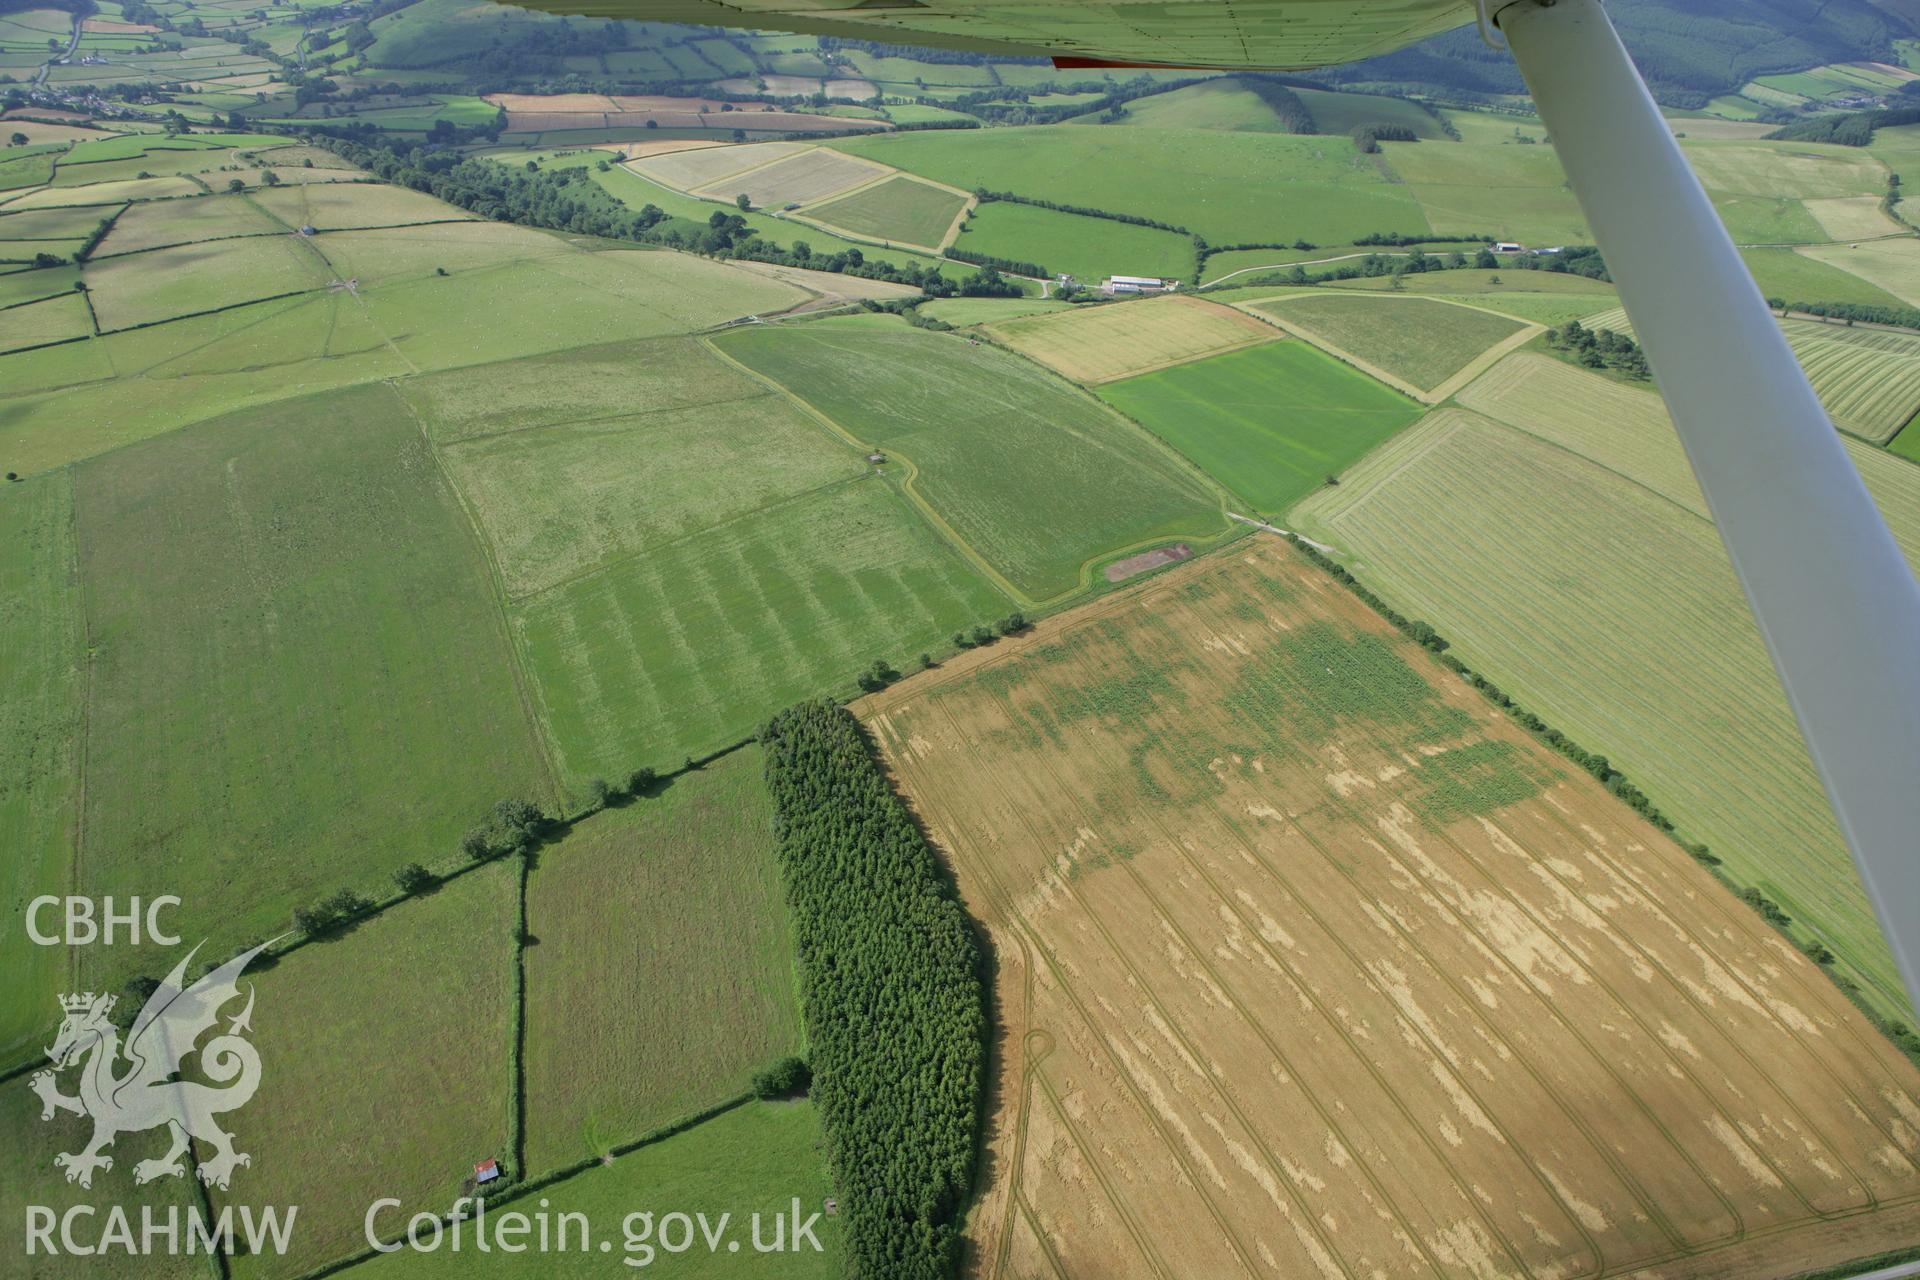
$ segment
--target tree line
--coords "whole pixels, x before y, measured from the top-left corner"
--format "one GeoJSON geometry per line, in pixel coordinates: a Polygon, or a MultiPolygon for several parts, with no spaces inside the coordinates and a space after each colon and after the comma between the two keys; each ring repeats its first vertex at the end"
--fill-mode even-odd
{"type": "Polygon", "coordinates": [[[821,1116],[836,1184],[841,1192],[852,1274],[896,1280],[939,1280],[952,1274],[960,1252],[958,1221],[974,1179],[985,1075],[987,1025],[981,959],[971,927],[934,855],[879,768],[860,724],[833,701],[811,701],[775,716],[762,730],[777,850],[786,885],[810,1050],[811,1094],[821,1116]]]}

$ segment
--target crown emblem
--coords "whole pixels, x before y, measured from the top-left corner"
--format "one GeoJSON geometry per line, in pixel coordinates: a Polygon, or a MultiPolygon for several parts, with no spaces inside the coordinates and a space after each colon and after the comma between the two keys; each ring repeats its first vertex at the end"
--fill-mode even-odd
{"type": "Polygon", "coordinates": [[[97,999],[101,1000],[100,1010],[103,1014],[111,1010],[116,998],[112,996],[98,997],[91,992],[60,996],[60,1003],[63,1010],[68,1013],[87,1012],[97,999]]]}

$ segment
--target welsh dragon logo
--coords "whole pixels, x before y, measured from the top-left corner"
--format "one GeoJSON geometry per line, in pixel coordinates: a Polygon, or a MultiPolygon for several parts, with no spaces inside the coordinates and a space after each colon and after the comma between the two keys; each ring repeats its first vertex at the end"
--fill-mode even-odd
{"type": "Polygon", "coordinates": [[[164,1176],[184,1176],[190,1141],[197,1140],[214,1148],[214,1156],[199,1162],[198,1177],[208,1184],[225,1190],[236,1167],[249,1164],[251,1157],[235,1150],[233,1135],[223,1131],[216,1117],[245,1105],[258,1088],[261,1065],[257,1050],[246,1039],[255,996],[249,985],[245,1007],[230,1017],[226,1029],[198,1048],[199,1039],[217,1023],[221,1009],[239,996],[238,978],[268,943],[239,954],[190,985],[182,985],[196,946],[147,1000],[128,1031],[124,1045],[110,1016],[117,997],[90,993],[60,997],[65,1018],[48,1055],[53,1068],[37,1072],[28,1083],[43,1103],[42,1120],[52,1120],[57,1110],[93,1119],[93,1137],[80,1152],[56,1154],[55,1164],[65,1169],[67,1180],[89,1188],[95,1169],[112,1170],[113,1158],[104,1153],[118,1135],[166,1126],[172,1143],[164,1155],[135,1164],[135,1181],[143,1184],[164,1176]],[[80,1063],[77,1097],[60,1094],[55,1074],[80,1063]],[[197,1054],[197,1074],[214,1083],[179,1079],[182,1061],[197,1054]]]}

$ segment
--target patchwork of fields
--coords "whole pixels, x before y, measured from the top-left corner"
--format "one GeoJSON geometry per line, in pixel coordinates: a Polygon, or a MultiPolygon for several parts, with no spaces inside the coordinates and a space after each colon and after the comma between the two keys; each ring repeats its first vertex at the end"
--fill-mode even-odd
{"type": "Polygon", "coordinates": [[[1283,546],[1263,542],[1043,624],[1037,634],[870,697],[858,709],[995,940],[1005,1082],[990,1135],[992,1179],[969,1224],[983,1275],[1582,1274],[1653,1267],[1670,1277],[1776,1277],[1909,1242],[1920,1221],[1920,1076],[1814,967],[1668,842],[1283,546]]]}
{"type": "MultiPolygon", "coordinates": [[[[1293,516],[1308,533],[1352,553],[1356,572],[1401,611],[1433,623],[1468,663],[1581,744],[1603,751],[1694,839],[1709,845],[1737,881],[1757,887],[1834,952],[1880,1007],[1908,1017],[1891,962],[1815,774],[1663,407],[1654,396],[1539,356],[1511,356],[1460,397],[1471,413],[1443,410],[1371,456],[1342,481],[1298,507],[1293,516]]],[[[1910,556],[1920,561],[1920,471],[1865,444],[1848,447],[1910,556]]]]}
{"type": "Polygon", "coordinates": [[[1226,531],[1217,495],[1200,476],[1098,402],[1025,361],[994,349],[898,326],[880,330],[843,329],[826,322],[801,327],[738,329],[716,343],[724,353],[784,388],[858,442],[911,464],[911,485],[947,529],[1017,594],[1032,601],[1062,596],[1082,585],[1093,560],[1107,553],[1153,540],[1182,537],[1207,541],[1226,531]]]}

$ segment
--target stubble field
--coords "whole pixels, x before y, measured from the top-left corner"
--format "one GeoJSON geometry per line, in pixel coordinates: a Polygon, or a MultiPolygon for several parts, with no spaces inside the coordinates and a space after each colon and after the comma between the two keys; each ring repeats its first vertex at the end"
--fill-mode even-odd
{"type": "Polygon", "coordinates": [[[991,1181],[970,1225],[984,1276],[1589,1276],[1658,1266],[1661,1277],[1774,1277],[1908,1243],[1920,1221],[1920,1076],[1805,959],[1673,846],[1286,548],[1266,543],[1203,562],[866,701],[862,716],[994,939],[1007,1076],[991,1130],[991,1181]]]}
{"type": "Polygon", "coordinates": [[[1221,305],[1194,297],[1175,295],[1079,309],[1066,313],[1023,317],[989,323],[986,328],[997,340],[1083,384],[1107,382],[1254,344],[1276,340],[1281,336],[1273,327],[1221,305]]]}

